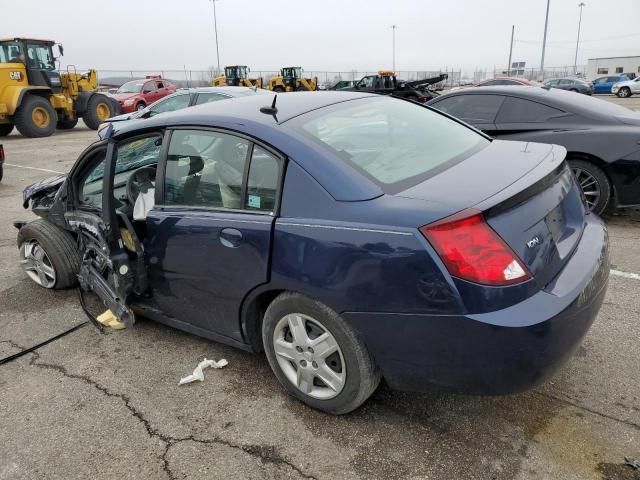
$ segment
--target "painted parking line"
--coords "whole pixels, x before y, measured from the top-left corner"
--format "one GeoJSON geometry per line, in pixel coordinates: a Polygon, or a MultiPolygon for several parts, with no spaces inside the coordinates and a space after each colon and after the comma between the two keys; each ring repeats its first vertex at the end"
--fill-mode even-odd
{"type": "Polygon", "coordinates": [[[615,270],[610,270],[610,275],[618,276],[620,277],[638,280],[640,280],[640,274],[633,273],[615,270]]]}
{"type": "Polygon", "coordinates": [[[62,174],[66,172],[62,172],[53,170],[27,166],[19,165],[8,163],[4,163],[4,166],[27,169],[29,170],[33,170],[51,173],[62,174]]]}

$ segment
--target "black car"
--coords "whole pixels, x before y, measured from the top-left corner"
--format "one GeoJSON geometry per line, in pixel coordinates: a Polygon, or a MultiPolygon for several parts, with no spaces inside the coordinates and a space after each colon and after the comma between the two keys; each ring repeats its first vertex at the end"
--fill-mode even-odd
{"type": "Polygon", "coordinates": [[[491,136],[505,140],[515,140],[557,144],[566,147],[568,160],[582,188],[589,208],[596,213],[602,213],[608,206],[621,207],[640,205],[640,113],[606,101],[556,89],[532,87],[485,87],[466,89],[447,94],[431,101],[427,105],[467,122],[491,136]]]}
{"type": "Polygon", "coordinates": [[[397,79],[394,71],[386,70],[380,70],[374,75],[368,75],[356,82],[352,87],[344,88],[340,88],[341,91],[351,91],[365,93],[373,93],[398,97],[407,99],[423,103],[436,98],[439,94],[427,88],[448,78],[448,74],[442,74],[436,77],[420,80],[408,82],[403,80],[397,79]]]}
{"type": "Polygon", "coordinates": [[[556,88],[573,92],[580,93],[588,95],[592,95],[594,93],[594,89],[592,84],[581,79],[575,78],[559,78],[555,79],[546,80],[543,84],[547,87],[556,88]]]}

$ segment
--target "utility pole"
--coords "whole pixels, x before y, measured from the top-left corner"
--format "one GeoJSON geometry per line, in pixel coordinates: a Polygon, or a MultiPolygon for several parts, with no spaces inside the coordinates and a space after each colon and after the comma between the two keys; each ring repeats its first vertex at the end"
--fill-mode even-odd
{"type": "Polygon", "coordinates": [[[577,75],[577,62],[579,43],[580,40],[581,24],[582,15],[583,7],[587,5],[583,2],[582,2],[578,4],[580,10],[579,17],[579,21],[577,38],[575,55],[574,62],[574,74],[577,75]]]}
{"type": "Polygon", "coordinates": [[[395,73],[396,63],[396,57],[395,38],[395,32],[397,28],[395,24],[391,26],[392,30],[392,35],[393,41],[392,39],[393,57],[393,69],[395,73]]]}
{"type": "Polygon", "coordinates": [[[547,35],[548,23],[550,3],[550,0],[547,0],[546,15],[545,20],[544,33],[542,51],[540,70],[540,76],[539,78],[542,82],[544,79],[544,65],[546,45],[547,35]]]}
{"type": "Polygon", "coordinates": [[[220,64],[219,48],[218,37],[217,25],[216,8],[215,4],[217,0],[209,0],[212,2],[213,8],[214,27],[216,46],[217,68],[218,72],[216,73],[219,75],[221,71],[220,64]]]}
{"type": "Polygon", "coordinates": [[[507,76],[511,76],[512,55],[514,38],[514,33],[515,25],[512,25],[511,39],[510,46],[508,63],[507,76]]]}

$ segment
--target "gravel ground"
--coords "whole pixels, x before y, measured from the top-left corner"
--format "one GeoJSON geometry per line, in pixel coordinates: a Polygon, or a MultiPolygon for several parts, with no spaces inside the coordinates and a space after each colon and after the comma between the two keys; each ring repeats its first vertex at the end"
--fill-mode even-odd
{"type": "MultiPolygon", "coordinates": [[[[141,319],[133,329],[102,334],[89,325],[0,368],[0,479],[148,478],[153,479],[211,478],[420,479],[640,479],[640,471],[624,465],[626,457],[640,459],[640,355],[640,279],[611,275],[608,293],[600,314],[579,351],[552,381],[534,391],[509,397],[477,397],[434,393],[423,395],[399,393],[382,386],[364,407],[349,415],[335,418],[312,410],[290,398],[278,384],[263,356],[252,355],[141,319]],[[178,379],[191,371],[202,356],[230,361],[224,370],[208,370],[204,383],[178,388],[178,379]]],[[[0,359],[45,340],[85,320],[74,291],[47,292],[32,284],[19,269],[12,221],[33,218],[21,205],[22,188],[50,174],[46,171],[67,171],[85,146],[97,136],[83,126],[45,139],[24,139],[14,134],[3,140],[8,160],[0,195],[0,359]]],[[[640,274],[640,226],[638,212],[628,211],[608,217],[614,270],[640,274]]],[[[640,108],[640,97],[610,100],[640,108]]]]}

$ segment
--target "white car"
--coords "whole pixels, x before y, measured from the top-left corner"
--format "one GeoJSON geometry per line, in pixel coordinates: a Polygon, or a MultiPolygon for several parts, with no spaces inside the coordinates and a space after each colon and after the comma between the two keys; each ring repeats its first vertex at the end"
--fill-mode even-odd
{"type": "Polygon", "coordinates": [[[612,87],[612,93],[616,95],[621,98],[625,98],[629,97],[633,94],[640,94],[640,77],[638,77],[633,80],[615,83],[612,87]]]}

